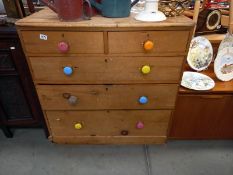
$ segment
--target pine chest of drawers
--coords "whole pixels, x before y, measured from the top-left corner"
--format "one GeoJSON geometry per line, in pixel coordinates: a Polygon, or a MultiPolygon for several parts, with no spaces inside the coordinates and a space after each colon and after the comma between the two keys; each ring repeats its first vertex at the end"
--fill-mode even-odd
{"type": "Polygon", "coordinates": [[[21,40],[34,81],[50,134],[50,138],[53,142],[60,143],[91,144],[144,144],[165,143],[172,112],[174,108],[180,80],[183,61],[186,56],[194,24],[190,19],[183,17],[170,18],[162,23],[144,23],[136,21],[131,17],[119,19],[111,19],[100,17],[93,17],[90,21],[72,22],[59,22],[55,13],[48,9],[45,9],[16,23],[21,40]]]}

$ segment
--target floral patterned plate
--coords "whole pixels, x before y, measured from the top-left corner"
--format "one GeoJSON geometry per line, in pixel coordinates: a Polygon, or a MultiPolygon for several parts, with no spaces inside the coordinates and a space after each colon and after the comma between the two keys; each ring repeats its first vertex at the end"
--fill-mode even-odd
{"type": "Polygon", "coordinates": [[[229,81],[233,79],[233,47],[225,47],[227,48],[223,48],[219,51],[214,63],[214,71],[218,79],[219,79],[223,81],[229,81]]]}
{"type": "Polygon", "coordinates": [[[215,84],[214,80],[212,79],[208,76],[200,73],[195,72],[191,72],[187,71],[183,73],[183,75],[181,85],[189,89],[196,90],[200,91],[209,90],[213,88],[214,88],[215,84]]]}
{"type": "Polygon", "coordinates": [[[193,69],[197,71],[201,71],[207,69],[211,62],[213,57],[213,49],[211,44],[208,39],[204,38],[204,37],[199,36],[194,38],[193,38],[191,42],[189,52],[187,57],[187,61],[190,67],[193,69]]]}

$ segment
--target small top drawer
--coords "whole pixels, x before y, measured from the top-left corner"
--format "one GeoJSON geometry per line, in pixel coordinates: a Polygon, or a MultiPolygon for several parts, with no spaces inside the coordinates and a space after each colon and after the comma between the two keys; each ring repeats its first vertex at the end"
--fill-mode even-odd
{"type": "Polygon", "coordinates": [[[52,54],[67,53],[83,54],[90,53],[104,53],[104,46],[103,33],[101,32],[64,32],[60,31],[55,32],[51,31],[50,32],[44,31],[22,31],[23,43],[24,41],[25,48],[27,53],[40,53],[44,54],[48,53],[52,54]]]}
{"type": "Polygon", "coordinates": [[[182,53],[186,52],[186,49],[189,37],[189,31],[146,31],[142,32],[139,31],[135,32],[110,32],[108,33],[109,43],[109,52],[112,53],[143,53],[147,54],[151,53],[155,54],[166,53],[182,53]]]}

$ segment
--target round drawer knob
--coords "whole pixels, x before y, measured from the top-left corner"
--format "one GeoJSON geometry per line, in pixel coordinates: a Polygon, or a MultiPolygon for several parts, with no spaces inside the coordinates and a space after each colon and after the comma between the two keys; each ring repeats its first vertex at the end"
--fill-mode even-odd
{"type": "Polygon", "coordinates": [[[68,103],[71,105],[76,105],[78,102],[78,98],[75,96],[71,95],[68,99],[68,103]]]}
{"type": "Polygon", "coordinates": [[[130,133],[126,130],[122,130],[124,131],[121,131],[121,135],[126,136],[130,133]]]}
{"type": "Polygon", "coordinates": [[[141,104],[145,104],[148,103],[148,97],[144,96],[141,96],[139,99],[139,103],[141,104]]]}
{"type": "Polygon", "coordinates": [[[76,123],[74,127],[75,127],[75,129],[79,130],[83,128],[83,125],[80,123],[76,123]]]}
{"type": "Polygon", "coordinates": [[[64,67],[63,71],[65,75],[69,76],[72,75],[73,71],[72,67],[67,67],[69,66],[65,67],[64,67]]]}
{"type": "Polygon", "coordinates": [[[137,121],[136,128],[139,129],[143,129],[144,127],[144,123],[140,121],[138,123],[137,121]]]}
{"type": "Polygon", "coordinates": [[[67,51],[68,53],[69,47],[68,43],[64,42],[59,42],[58,45],[58,50],[62,53],[66,53],[67,51]]]}
{"type": "Polygon", "coordinates": [[[149,65],[145,65],[141,68],[141,72],[144,74],[149,74],[151,71],[151,67],[149,65]]]}
{"type": "Polygon", "coordinates": [[[145,42],[144,45],[144,49],[147,51],[149,51],[153,49],[154,47],[154,43],[151,41],[149,40],[145,42]]]}

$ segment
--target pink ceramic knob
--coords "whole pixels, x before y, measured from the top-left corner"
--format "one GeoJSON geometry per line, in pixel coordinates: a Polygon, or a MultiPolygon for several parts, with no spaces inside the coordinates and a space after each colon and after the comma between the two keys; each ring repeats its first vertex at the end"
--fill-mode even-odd
{"type": "Polygon", "coordinates": [[[58,46],[58,50],[63,53],[64,53],[68,52],[69,48],[69,47],[68,43],[64,42],[59,42],[58,46]]]}
{"type": "Polygon", "coordinates": [[[143,129],[144,127],[144,123],[140,121],[138,123],[137,121],[136,128],[139,129],[143,129]]]}

